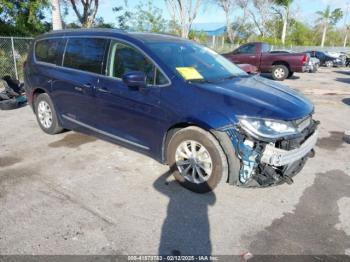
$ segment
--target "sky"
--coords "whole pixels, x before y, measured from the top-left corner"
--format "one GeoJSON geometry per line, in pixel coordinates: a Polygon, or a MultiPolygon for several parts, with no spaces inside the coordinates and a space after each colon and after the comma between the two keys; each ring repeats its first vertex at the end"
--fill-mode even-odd
{"type": "MultiPolygon", "coordinates": [[[[331,5],[331,9],[342,8],[345,16],[348,4],[349,6],[349,14],[346,20],[348,24],[350,21],[350,0],[293,0],[292,8],[298,19],[305,21],[311,25],[313,24],[317,16],[316,16],[315,12],[325,9],[327,5],[331,5]]],[[[203,5],[194,23],[224,23],[224,13],[219,7],[213,4],[214,0],[203,0],[203,5]]],[[[106,23],[117,23],[115,14],[112,10],[113,7],[119,6],[123,6],[125,0],[100,0],[100,4],[97,17],[102,17],[106,23]]],[[[165,19],[170,19],[169,14],[164,0],[152,0],[154,5],[163,10],[163,15],[165,19]]],[[[128,8],[132,11],[135,6],[140,2],[146,2],[149,0],[127,0],[128,8]]],[[[71,11],[65,19],[69,22],[76,20],[75,14],[71,11]]],[[[345,18],[339,22],[339,25],[344,25],[345,18]]]]}

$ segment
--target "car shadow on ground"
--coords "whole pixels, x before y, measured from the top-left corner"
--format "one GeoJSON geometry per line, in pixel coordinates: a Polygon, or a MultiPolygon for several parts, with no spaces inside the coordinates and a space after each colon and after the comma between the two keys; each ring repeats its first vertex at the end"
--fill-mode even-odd
{"type": "Polygon", "coordinates": [[[154,188],[169,198],[169,202],[167,208],[167,214],[162,226],[159,248],[159,255],[210,255],[212,251],[212,248],[210,236],[210,228],[208,214],[208,207],[215,204],[216,200],[216,195],[212,192],[204,194],[200,194],[194,193],[182,187],[174,180],[169,181],[170,172],[168,171],[161,175],[154,183],[154,188]]]}
{"type": "Polygon", "coordinates": [[[336,78],[335,80],[339,82],[350,84],[350,77],[348,78],[336,78]]]}
{"type": "Polygon", "coordinates": [[[336,70],[338,71],[333,71],[336,73],[345,75],[349,75],[350,77],[350,71],[342,71],[336,70]]]}
{"type": "Polygon", "coordinates": [[[350,98],[346,98],[342,99],[342,102],[347,105],[350,106],[350,98]]]}

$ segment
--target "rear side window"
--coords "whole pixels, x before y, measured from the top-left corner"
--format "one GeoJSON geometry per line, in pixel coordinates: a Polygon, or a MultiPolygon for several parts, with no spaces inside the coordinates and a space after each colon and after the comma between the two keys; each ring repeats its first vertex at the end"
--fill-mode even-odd
{"type": "Polygon", "coordinates": [[[105,51],[109,40],[104,39],[90,38],[70,38],[68,41],[65,53],[64,58],[63,66],[70,68],[77,69],[89,72],[101,74],[105,51]]]}
{"type": "Polygon", "coordinates": [[[37,61],[42,62],[58,65],[61,65],[62,61],[62,57],[63,49],[65,41],[64,39],[48,39],[44,40],[41,40],[36,43],[35,48],[35,57],[37,61]]]}
{"type": "MultiPolygon", "coordinates": [[[[261,49],[262,48],[261,52],[263,53],[267,53],[270,52],[270,46],[266,43],[262,43],[261,49]]],[[[280,52],[283,53],[288,53],[286,52],[280,52]]]]}

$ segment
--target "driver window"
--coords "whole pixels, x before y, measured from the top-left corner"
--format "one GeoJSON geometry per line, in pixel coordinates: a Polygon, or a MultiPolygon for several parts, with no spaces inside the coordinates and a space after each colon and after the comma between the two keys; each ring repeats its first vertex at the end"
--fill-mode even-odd
{"type": "Polygon", "coordinates": [[[242,54],[255,54],[256,52],[256,45],[254,44],[250,44],[243,46],[240,48],[239,49],[239,53],[242,54]]]}
{"type": "Polygon", "coordinates": [[[146,83],[149,85],[163,85],[165,77],[163,75],[150,60],[139,51],[135,48],[129,45],[112,40],[111,43],[106,71],[108,76],[117,78],[121,79],[124,74],[131,71],[140,71],[145,73],[146,77],[146,83]]]}

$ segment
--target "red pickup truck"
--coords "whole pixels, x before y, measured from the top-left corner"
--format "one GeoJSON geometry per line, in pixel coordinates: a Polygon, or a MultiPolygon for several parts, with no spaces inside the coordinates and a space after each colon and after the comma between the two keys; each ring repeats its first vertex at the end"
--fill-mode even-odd
{"type": "Polygon", "coordinates": [[[256,66],[260,72],[265,73],[272,73],[272,77],[276,80],[283,81],[284,79],[292,76],[294,72],[304,72],[308,71],[308,63],[309,57],[307,54],[299,53],[270,53],[270,46],[266,43],[258,42],[254,42],[243,45],[231,52],[222,55],[228,59],[236,64],[250,64],[256,66]]]}

